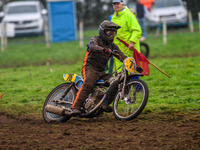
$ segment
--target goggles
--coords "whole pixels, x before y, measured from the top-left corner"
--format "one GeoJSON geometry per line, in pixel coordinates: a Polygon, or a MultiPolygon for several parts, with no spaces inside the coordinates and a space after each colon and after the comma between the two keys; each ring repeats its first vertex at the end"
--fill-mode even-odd
{"type": "Polygon", "coordinates": [[[116,31],[112,31],[108,30],[104,32],[107,34],[105,35],[112,36],[116,36],[117,34],[117,32],[116,31]]]}

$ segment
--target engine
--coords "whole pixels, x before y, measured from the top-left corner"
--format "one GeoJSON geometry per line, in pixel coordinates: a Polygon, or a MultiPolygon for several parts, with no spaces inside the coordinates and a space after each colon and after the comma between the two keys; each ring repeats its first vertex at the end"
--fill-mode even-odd
{"type": "Polygon", "coordinates": [[[104,90],[99,87],[96,87],[95,89],[89,96],[86,100],[85,104],[84,105],[85,109],[88,111],[92,110],[101,100],[102,99],[104,94],[105,94],[104,90]]]}

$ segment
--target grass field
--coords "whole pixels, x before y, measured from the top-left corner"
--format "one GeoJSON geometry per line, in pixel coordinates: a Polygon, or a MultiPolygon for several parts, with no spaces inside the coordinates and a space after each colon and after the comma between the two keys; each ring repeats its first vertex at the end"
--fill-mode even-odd
{"type": "MultiPolygon", "coordinates": [[[[79,44],[76,40],[75,42],[57,43],[51,44],[51,48],[46,48],[45,43],[29,44],[13,44],[9,45],[6,51],[0,54],[0,93],[4,92],[5,94],[0,101],[0,110],[2,111],[14,113],[23,113],[27,114],[32,113],[41,113],[43,102],[50,91],[59,84],[63,83],[62,74],[67,73],[76,73],[80,75],[84,54],[86,50],[86,46],[83,48],[79,48],[79,44]],[[48,59],[50,59],[52,64],[53,72],[50,72],[50,66],[45,65],[48,59]]],[[[170,113],[173,112],[191,112],[200,109],[200,83],[199,79],[200,73],[200,43],[199,45],[200,35],[198,32],[194,33],[170,33],[168,36],[168,44],[163,45],[161,37],[156,38],[152,33],[147,41],[150,47],[150,56],[149,60],[172,76],[172,78],[169,78],[150,65],[150,76],[141,77],[148,85],[150,94],[148,103],[144,111],[145,113],[152,112],[170,113]]],[[[94,31],[89,31],[85,33],[88,38],[99,32],[94,31]]],[[[87,39],[83,42],[87,43],[89,39],[87,39]]],[[[11,42],[19,40],[12,39],[11,42]]]]}

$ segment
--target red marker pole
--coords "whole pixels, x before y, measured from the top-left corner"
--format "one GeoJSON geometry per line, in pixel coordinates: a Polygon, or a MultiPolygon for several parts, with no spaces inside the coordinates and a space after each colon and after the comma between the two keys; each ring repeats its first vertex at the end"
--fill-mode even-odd
{"type": "Polygon", "coordinates": [[[3,92],[0,96],[0,100],[4,94],[3,92]]]}

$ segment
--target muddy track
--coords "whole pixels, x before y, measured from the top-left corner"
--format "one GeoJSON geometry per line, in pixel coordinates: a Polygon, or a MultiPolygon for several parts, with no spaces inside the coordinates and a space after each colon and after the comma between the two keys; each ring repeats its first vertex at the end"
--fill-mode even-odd
{"type": "Polygon", "coordinates": [[[22,115],[16,116],[0,112],[0,149],[11,149],[15,150],[20,149],[43,149],[47,150],[54,149],[62,150],[66,149],[75,150],[82,149],[86,150],[101,149],[128,149],[132,150],[134,149],[149,150],[156,149],[169,150],[169,149],[176,150],[195,150],[200,149],[200,114],[199,111],[192,114],[155,114],[151,113],[147,114],[141,114],[137,119],[130,121],[117,121],[112,114],[105,114],[98,118],[89,119],[77,118],[73,118],[65,123],[58,123],[48,124],[44,123],[42,116],[38,114],[30,115],[22,115]]]}

